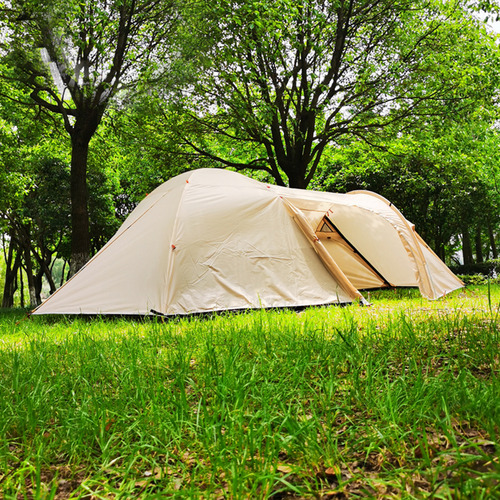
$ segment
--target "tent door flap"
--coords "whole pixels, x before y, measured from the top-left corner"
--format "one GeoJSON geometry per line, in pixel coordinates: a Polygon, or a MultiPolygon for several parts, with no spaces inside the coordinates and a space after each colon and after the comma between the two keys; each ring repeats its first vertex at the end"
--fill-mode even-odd
{"type": "Polygon", "coordinates": [[[345,236],[333,222],[329,217],[325,215],[320,223],[316,232],[326,234],[327,239],[333,239],[343,243],[350,248],[359,261],[369,269],[383,282],[386,287],[393,288],[395,287],[383,276],[345,236]]]}

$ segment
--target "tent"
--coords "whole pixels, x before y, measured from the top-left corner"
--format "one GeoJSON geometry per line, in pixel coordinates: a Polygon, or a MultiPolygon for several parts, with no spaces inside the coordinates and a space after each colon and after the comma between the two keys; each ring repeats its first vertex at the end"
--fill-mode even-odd
{"type": "Polygon", "coordinates": [[[154,314],[175,315],[247,308],[300,306],[365,301],[359,291],[383,287],[419,287],[423,296],[433,300],[463,285],[417,234],[412,226],[392,204],[379,195],[364,190],[341,194],[294,189],[264,184],[234,172],[217,169],[201,169],[184,173],[162,184],[140,203],[106,245],[77,273],[35,310],[33,314],[154,314]]]}

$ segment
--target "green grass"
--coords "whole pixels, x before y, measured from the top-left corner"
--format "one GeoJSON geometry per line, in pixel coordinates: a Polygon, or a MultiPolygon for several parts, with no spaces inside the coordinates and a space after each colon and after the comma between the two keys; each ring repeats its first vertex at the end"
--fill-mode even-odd
{"type": "Polygon", "coordinates": [[[432,303],[410,290],[371,293],[372,308],[352,306],[252,312],[160,321],[35,317],[27,321],[23,311],[0,311],[0,498],[33,498],[311,498],[491,498],[500,497],[499,430],[500,419],[499,286],[481,286],[432,303]]]}

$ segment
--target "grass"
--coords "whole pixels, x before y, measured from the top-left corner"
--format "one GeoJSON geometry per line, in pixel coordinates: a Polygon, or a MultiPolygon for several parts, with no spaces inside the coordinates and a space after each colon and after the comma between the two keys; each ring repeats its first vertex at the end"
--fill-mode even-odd
{"type": "Polygon", "coordinates": [[[496,498],[500,497],[499,428],[500,421],[499,334],[500,286],[481,286],[432,303],[419,297],[413,290],[371,293],[373,307],[329,307],[294,310],[260,311],[160,321],[36,317],[26,321],[22,311],[0,311],[0,498],[33,498],[289,498],[496,498]]]}

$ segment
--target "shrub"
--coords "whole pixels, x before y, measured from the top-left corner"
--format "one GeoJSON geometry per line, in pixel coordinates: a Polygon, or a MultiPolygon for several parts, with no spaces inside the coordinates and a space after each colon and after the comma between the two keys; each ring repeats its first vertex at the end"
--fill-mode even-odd
{"type": "Polygon", "coordinates": [[[500,284],[500,276],[493,278],[486,276],[482,274],[470,274],[460,275],[460,274],[456,276],[458,276],[464,283],[467,286],[485,285],[488,284],[488,279],[490,282],[490,284],[500,284]]]}
{"type": "Polygon", "coordinates": [[[490,276],[495,277],[500,274],[500,259],[492,259],[482,263],[478,263],[469,265],[450,266],[450,268],[455,274],[460,275],[475,275],[490,276]]]}

